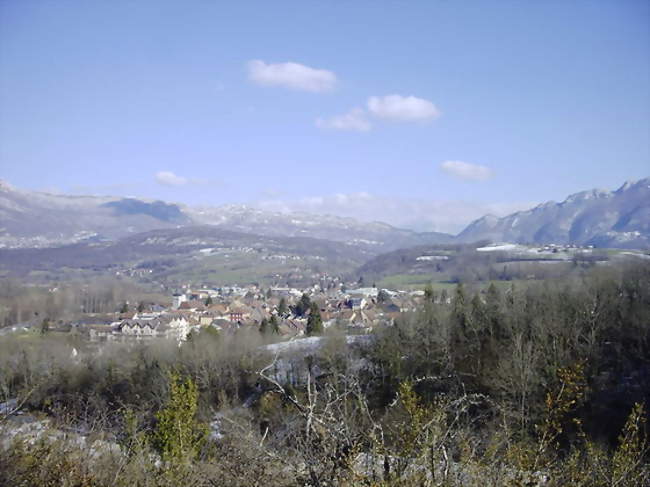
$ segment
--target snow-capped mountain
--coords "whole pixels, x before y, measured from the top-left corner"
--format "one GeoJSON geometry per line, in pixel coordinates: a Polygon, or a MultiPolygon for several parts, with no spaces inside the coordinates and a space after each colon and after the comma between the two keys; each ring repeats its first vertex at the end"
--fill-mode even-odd
{"type": "Polygon", "coordinates": [[[63,195],[21,190],[0,181],[0,247],[46,247],[63,245],[91,239],[100,240],[113,240],[137,233],[158,229],[203,225],[217,226],[222,229],[273,237],[306,237],[341,242],[370,250],[377,253],[398,248],[430,243],[448,242],[454,238],[450,235],[432,232],[422,233],[396,228],[384,223],[374,222],[361,222],[352,218],[302,213],[283,213],[260,210],[243,205],[227,205],[218,207],[194,208],[171,203],[130,198],[63,195]]]}
{"type": "Polygon", "coordinates": [[[487,215],[473,222],[456,237],[461,241],[467,242],[485,239],[495,242],[507,242],[544,244],[548,243],[590,245],[599,247],[642,248],[650,247],[650,177],[634,182],[627,182],[614,192],[595,189],[572,194],[561,203],[549,202],[541,204],[529,210],[518,212],[502,218],[487,215]]]}
{"type": "Polygon", "coordinates": [[[447,234],[431,232],[424,233],[398,228],[379,222],[363,222],[352,218],[297,212],[288,213],[268,211],[242,205],[197,208],[159,201],[114,197],[62,195],[16,189],[0,180],[0,247],[50,247],[91,240],[114,240],[145,231],[202,225],[215,226],[225,230],[271,237],[306,237],[345,243],[376,254],[402,248],[431,244],[488,240],[495,242],[577,244],[601,247],[650,248],[650,177],[639,181],[626,183],[616,191],[590,190],[573,194],[560,203],[550,202],[500,218],[489,214],[473,222],[456,237],[447,234]]]}

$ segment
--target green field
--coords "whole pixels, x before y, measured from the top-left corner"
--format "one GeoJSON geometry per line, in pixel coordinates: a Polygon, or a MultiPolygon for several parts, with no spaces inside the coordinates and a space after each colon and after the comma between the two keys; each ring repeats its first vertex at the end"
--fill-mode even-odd
{"type": "Polygon", "coordinates": [[[197,260],[187,261],[168,270],[154,274],[153,278],[169,282],[184,283],[202,283],[214,285],[226,285],[256,283],[267,285],[299,279],[300,274],[306,279],[318,272],[326,271],[331,273],[336,272],[344,272],[347,268],[311,258],[280,260],[264,260],[258,254],[232,252],[227,256],[222,255],[205,257],[197,260]]]}
{"type": "Polygon", "coordinates": [[[376,283],[377,287],[391,289],[403,289],[401,290],[409,289],[413,290],[418,289],[422,289],[429,284],[436,290],[448,289],[453,288],[456,284],[438,281],[433,281],[434,276],[430,274],[396,274],[394,275],[386,276],[376,283]]]}

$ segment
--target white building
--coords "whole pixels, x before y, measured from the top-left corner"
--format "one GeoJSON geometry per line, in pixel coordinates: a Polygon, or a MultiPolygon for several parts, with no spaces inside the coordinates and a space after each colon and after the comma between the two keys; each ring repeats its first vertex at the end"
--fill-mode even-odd
{"type": "Polygon", "coordinates": [[[178,309],[180,307],[181,303],[188,301],[187,295],[185,294],[174,294],[173,299],[173,307],[174,309],[178,309]]]}

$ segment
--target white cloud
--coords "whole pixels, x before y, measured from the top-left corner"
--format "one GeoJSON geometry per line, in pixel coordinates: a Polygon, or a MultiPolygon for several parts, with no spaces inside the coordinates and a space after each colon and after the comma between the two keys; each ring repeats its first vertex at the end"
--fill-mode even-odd
{"type": "Polygon", "coordinates": [[[485,204],[462,201],[434,200],[388,197],[370,194],[366,192],[356,192],[314,196],[295,200],[279,199],[271,199],[260,201],[254,205],[262,209],[286,213],[295,212],[304,212],[316,214],[329,214],[344,217],[351,217],[361,221],[379,221],[403,228],[409,228],[420,231],[437,231],[455,234],[461,231],[474,220],[488,214],[502,216],[533,207],[534,203],[530,202],[520,203],[499,203],[485,204]]]}
{"type": "Polygon", "coordinates": [[[320,118],[316,120],[316,126],[320,128],[338,130],[348,131],[367,132],[371,130],[372,126],[368,119],[364,110],[360,108],[355,108],[344,114],[327,119],[322,119],[320,118]]]}
{"type": "Polygon", "coordinates": [[[313,92],[322,92],[331,91],[335,86],[337,82],[337,77],[333,72],[322,69],[317,69],[297,63],[291,62],[272,64],[259,60],[252,60],[248,64],[249,79],[257,84],[271,86],[281,86],[292,89],[313,92]]]}
{"type": "Polygon", "coordinates": [[[228,182],[217,178],[188,178],[180,176],[171,171],[160,171],[155,174],[155,181],[162,185],[174,187],[178,187],[185,186],[190,188],[197,186],[203,186],[222,187],[227,186],[228,182]]]}
{"type": "Polygon", "coordinates": [[[430,101],[412,96],[388,95],[383,97],[371,96],[367,102],[367,111],[357,106],[344,114],[325,119],[320,118],[315,121],[318,128],[363,132],[371,131],[372,125],[368,119],[368,115],[387,120],[401,122],[423,121],[437,118],[440,114],[439,110],[430,101]]]}
{"type": "Polygon", "coordinates": [[[181,186],[186,184],[189,182],[187,178],[181,177],[170,171],[159,171],[155,176],[156,181],[160,184],[170,186],[181,186]]]}
{"type": "Polygon", "coordinates": [[[440,116],[440,112],[434,104],[427,100],[411,96],[405,96],[394,94],[381,97],[371,96],[367,102],[367,107],[371,114],[379,118],[389,120],[400,122],[422,121],[434,119],[440,116]]]}
{"type": "Polygon", "coordinates": [[[457,178],[465,180],[482,181],[486,180],[492,177],[493,173],[488,167],[461,161],[445,161],[440,164],[440,168],[447,173],[457,178]]]}

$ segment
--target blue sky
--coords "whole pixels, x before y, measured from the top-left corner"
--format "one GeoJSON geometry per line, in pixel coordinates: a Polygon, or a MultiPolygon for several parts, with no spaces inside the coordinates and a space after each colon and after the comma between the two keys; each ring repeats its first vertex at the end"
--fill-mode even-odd
{"type": "Polygon", "coordinates": [[[340,213],[420,228],[456,231],[469,220],[487,211],[499,214],[591,187],[614,188],[627,180],[650,176],[650,3],[644,0],[362,2],[83,1],[1,0],[0,11],[0,177],[18,187],[66,192],[129,195],[205,205],[247,203],[267,208],[340,213]]]}

